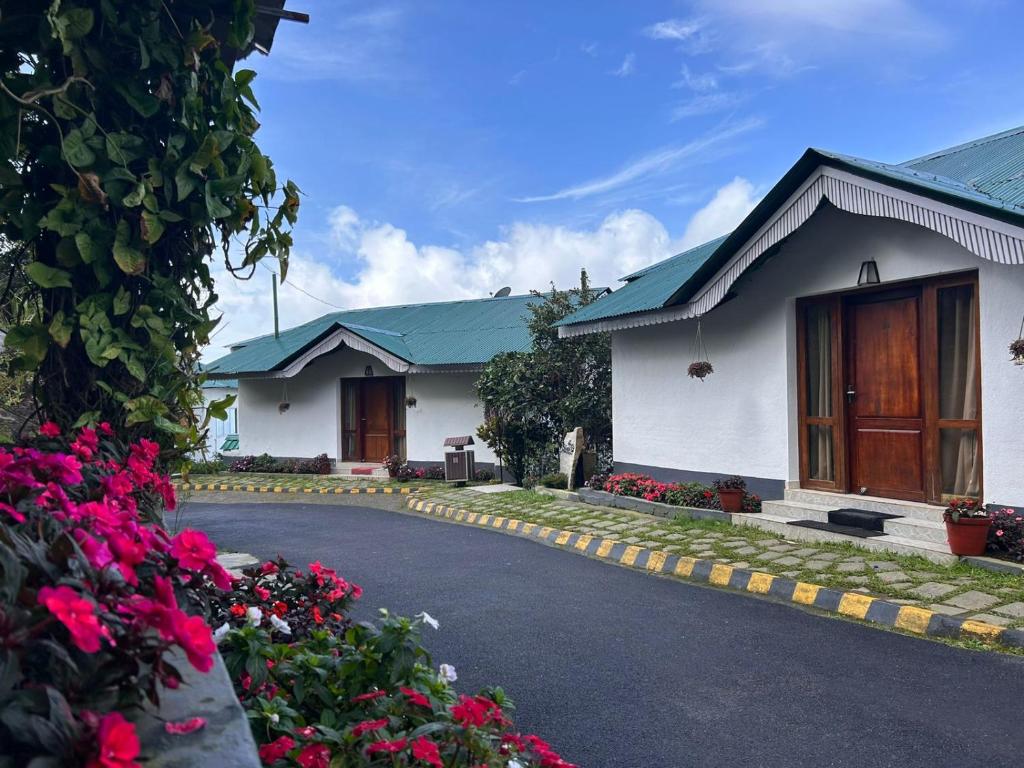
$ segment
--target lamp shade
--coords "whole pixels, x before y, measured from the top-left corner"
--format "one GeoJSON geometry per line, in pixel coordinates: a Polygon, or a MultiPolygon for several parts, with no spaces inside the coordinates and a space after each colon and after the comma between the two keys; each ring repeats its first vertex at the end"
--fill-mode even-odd
{"type": "Polygon", "coordinates": [[[876,284],[880,283],[880,278],[877,265],[874,260],[866,260],[861,265],[857,285],[860,286],[876,284]]]}

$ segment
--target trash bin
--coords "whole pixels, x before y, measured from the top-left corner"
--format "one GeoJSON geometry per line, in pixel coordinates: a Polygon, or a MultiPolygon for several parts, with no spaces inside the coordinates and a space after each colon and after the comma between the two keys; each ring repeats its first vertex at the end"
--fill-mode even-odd
{"type": "Polygon", "coordinates": [[[466,482],[475,479],[475,459],[473,450],[466,450],[466,446],[475,444],[472,436],[455,436],[444,439],[445,455],[445,479],[449,482],[466,482]]]}

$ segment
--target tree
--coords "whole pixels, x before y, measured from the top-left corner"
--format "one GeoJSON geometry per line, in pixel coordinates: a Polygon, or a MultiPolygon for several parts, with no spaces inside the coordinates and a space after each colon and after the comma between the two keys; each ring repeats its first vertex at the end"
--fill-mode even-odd
{"type": "Polygon", "coordinates": [[[583,427],[588,447],[604,456],[611,451],[611,350],[609,333],[561,339],[554,323],[596,299],[598,294],[590,286],[587,272],[583,270],[580,277],[580,287],[561,292],[552,284],[550,293],[532,292],[538,301],[529,305],[528,325],[532,339],[531,352],[499,354],[486,365],[477,383],[477,391],[487,417],[478,434],[508,467],[519,484],[529,474],[542,474],[554,460],[563,435],[576,427],[583,427]]]}
{"type": "Polygon", "coordinates": [[[228,62],[249,46],[255,30],[253,0],[1,0],[0,9],[0,199],[0,256],[7,286],[0,298],[0,318],[15,369],[33,374],[32,392],[46,416],[65,427],[108,420],[125,438],[152,437],[184,449],[198,442],[201,432],[191,409],[199,399],[198,354],[219,319],[213,316],[216,296],[209,265],[218,247],[230,272],[248,278],[262,257],[277,257],[283,277],[300,195],[292,181],[279,185],[271,162],[255,144],[257,102],[252,92],[253,70],[233,72],[228,62]]]}

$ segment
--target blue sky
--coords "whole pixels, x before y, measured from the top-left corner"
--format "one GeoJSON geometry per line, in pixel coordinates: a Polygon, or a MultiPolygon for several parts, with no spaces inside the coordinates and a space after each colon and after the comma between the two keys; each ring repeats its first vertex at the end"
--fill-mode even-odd
{"type": "MultiPolygon", "coordinates": [[[[311,13],[309,26],[282,22],[270,58],[254,56],[244,64],[259,71],[255,89],[263,110],[259,141],[282,175],[294,179],[305,192],[289,279],[295,284],[281,289],[282,322],[288,327],[331,310],[305,293],[342,307],[483,296],[504,284],[521,293],[553,281],[567,287],[584,265],[601,284],[731,229],[809,145],[880,160],[897,161],[1024,123],[1017,52],[1024,6],[1009,0],[774,0],[693,0],[689,2],[521,2],[290,0],[288,6],[311,13]]],[[[227,317],[218,344],[264,332],[269,328],[269,274],[264,269],[247,285],[219,277],[220,307],[227,317]]]]}

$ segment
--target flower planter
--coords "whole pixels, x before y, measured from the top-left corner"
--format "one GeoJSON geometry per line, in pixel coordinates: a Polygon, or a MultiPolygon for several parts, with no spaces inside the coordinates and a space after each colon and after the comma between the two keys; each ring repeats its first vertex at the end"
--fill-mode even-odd
{"type": "Polygon", "coordinates": [[[957,522],[947,516],[945,520],[948,542],[952,553],[961,556],[978,556],[984,554],[986,546],[991,519],[987,517],[961,517],[957,522]]]}
{"type": "Polygon", "coordinates": [[[721,505],[723,511],[730,513],[738,513],[742,512],[743,502],[745,491],[742,489],[719,489],[718,494],[721,505]]]}

